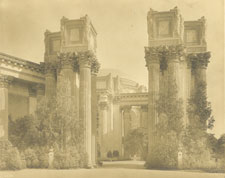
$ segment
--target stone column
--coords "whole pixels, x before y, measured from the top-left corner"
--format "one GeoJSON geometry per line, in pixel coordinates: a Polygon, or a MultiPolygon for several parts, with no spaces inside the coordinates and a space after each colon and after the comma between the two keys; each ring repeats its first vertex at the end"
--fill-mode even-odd
{"type": "Polygon", "coordinates": [[[206,71],[209,61],[209,59],[211,56],[210,52],[203,52],[205,53],[200,53],[196,54],[196,59],[195,57],[196,63],[196,71],[195,82],[197,82],[201,81],[205,83],[206,83],[206,71]]]}
{"type": "Polygon", "coordinates": [[[60,95],[71,97],[73,96],[74,92],[74,79],[73,75],[74,63],[75,56],[73,54],[69,53],[61,53],[60,56],[58,56],[59,59],[57,67],[57,96],[60,95]]]}
{"type": "Polygon", "coordinates": [[[131,106],[124,106],[123,109],[123,118],[122,116],[123,122],[123,128],[124,132],[123,141],[123,153],[125,158],[129,158],[129,156],[125,149],[124,148],[124,139],[127,135],[131,129],[131,112],[130,114],[131,110],[131,106]]]}
{"type": "Polygon", "coordinates": [[[92,131],[92,135],[91,139],[92,143],[92,154],[91,152],[92,158],[92,165],[95,166],[96,166],[97,150],[97,144],[96,140],[97,130],[97,114],[98,110],[97,105],[97,97],[96,88],[97,74],[100,66],[99,65],[97,62],[98,61],[96,61],[92,63],[91,70],[91,109],[92,131]]]}
{"type": "Polygon", "coordinates": [[[8,138],[8,89],[9,83],[10,81],[8,77],[6,76],[1,75],[0,78],[0,140],[7,140],[8,138]]]}
{"type": "Polygon", "coordinates": [[[141,122],[140,120],[140,126],[143,128],[147,129],[147,125],[148,113],[148,106],[146,105],[142,105],[144,106],[141,106],[140,110],[141,120],[140,118],[141,122]]]}
{"type": "Polygon", "coordinates": [[[131,113],[130,115],[131,110],[131,106],[127,106],[123,107],[123,113],[124,127],[124,136],[126,136],[130,130],[131,128],[131,113]]]}
{"type": "Polygon", "coordinates": [[[186,71],[186,89],[185,87],[186,91],[186,102],[185,100],[184,105],[186,105],[185,113],[186,121],[186,127],[189,123],[189,121],[187,113],[188,102],[191,96],[192,90],[192,81],[191,77],[192,79],[191,68],[191,64],[190,60],[186,59],[186,64],[187,62],[186,68],[187,66],[186,71]]]}
{"type": "MultiPolygon", "coordinates": [[[[107,128],[107,121],[108,117],[107,119],[108,107],[108,102],[102,102],[102,100],[99,104],[100,108],[100,127],[99,131],[100,130],[99,134],[100,140],[100,147],[101,157],[103,158],[108,156],[106,155],[103,154],[106,153],[107,155],[107,150],[104,144],[103,143],[106,135],[108,131],[107,128]]],[[[101,98],[100,99],[101,101],[101,98]]]]}
{"type": "Polygon", "coordinates": [[[102,134],[104,135],[108,133],[108,102],[100,102],[100,110],[101,114],[100,114],[102,122],[101,121],[102,125],[102,134]]]}
{"type": "Polygon", "coordinates": [[[36,87],[37,99],[37,103],[39,103],[44,96],[45,94],[45,89],[44,91],[45,87],[43,84],[37,84],[36,87]]]}
{"type": "Polygon", "coordinates": [[[148,91],[149,95],[148,102],[148,122],[147,120],[148,128],[148,156],[149,158],[151,154],[151,150],[154,144],[154,137],[153,133],[155,129],[155,125],[158,119],[158,115],[156,109],[156,101],[158,100],[159,90],[159,81],[160,65],[159,58],[157,52],[153,49],[155,48],[147,48],[146,47],[145,52],[146,65],[148,69],[148,91]]]}
{"type": "Polygon", "coordinates": [[[74,100],[75,102],[74,95],[75,97],[74,78],[74,74],[73,70],[74,68],[75,54],[71,53],[61,53],[58,57],[57,74],[57,101],[58,107],[60,107],[65,115],[66,119],[65,123],[66,125],[63,130],[62,128],[63,134],[63,139],[62,137],[63,148],[66,149],[71,137],[72,133],[72,132],[69,128],[71,122],[67,120],[70,120],[75,119],[76,114],[75,111],[75,106],[74,100]]]}
{"type": "Polygon", "coordinates": [[[192,75],[192,91],[193,93],[195,89],[197,84],[200,82],[202,82],[206,83],[206,71],[209,61],[209,59],[211,56],[210,52],[204,52],[202,53],[194,53],[190,54],[187,56],[187,60],[191,63],[192,75]]]}
{"type": "Polygon", "coordinates": [[[92,155],[91,142],[92,133],[91,106],[91,67],[93,59],[94,56],[88,51],[86,52],[80,52],[78,56],[78,60],[80,69],[80,89],[79,112],[80,120],[83,121],[84,125],[84,132],[85,130],[84,137],[84,143],[86,151],[88,155],[88,164],[87,166],[91,168],[92,166],[92,158],[91,153],[92,155]]]}
{"type": "Polygon", "coordinates": [[[29,114],[34,114],[37,108],[37,103],[36,92],[34,88],[33,87],[32,85],[29,89],[29,114]]]}
{"type": "Polygon", "coordinates": [[[182,95],[181,94],[180,88],[181,89],[180,85],[179,74],[180,66],[179,59],[176,54],[173,55],[169,55],[168,58],[168,88],[169,86],[168,91],[169,93],[167,94],[172,94],[169,92],[174,92],[176,88],[177,92],[177,97],[182,95]]]}
{"type": "Polygon", "coordinates": [[[121,156],[123,159],[124,155],[124,134],[125,136],[124,131],[124,120],[123,116],[124,112],[123,107],[120,108],[121,122],[121,137],[122,135],[121,139],[122,137],[121,146],[121,156]]]}
{"type": "Polygon", "coordinates": [[[54,96],[55,96],[56,92],[56,67],[53,63],[47,62],[49,63],[45,63],[45,94],[47,98],[54,96]]]}

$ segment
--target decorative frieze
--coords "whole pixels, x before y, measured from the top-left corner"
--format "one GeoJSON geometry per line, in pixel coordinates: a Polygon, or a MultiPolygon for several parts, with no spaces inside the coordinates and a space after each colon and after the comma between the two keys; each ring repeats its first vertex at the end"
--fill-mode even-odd
{"type": "Polygon", "coordinates": [[[187,55],[187,60],[191,65],[192,69],[201,68],[201,67],[205,68],[207,67],[209,62],[210,62],[209,59],[211,56],[210,52],[204,52],[202,53],[192,53],[187,55]]]}

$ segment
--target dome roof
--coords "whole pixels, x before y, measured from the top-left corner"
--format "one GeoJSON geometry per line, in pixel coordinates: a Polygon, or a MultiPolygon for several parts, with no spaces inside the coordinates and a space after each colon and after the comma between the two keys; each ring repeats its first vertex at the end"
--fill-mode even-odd
{"type": "Polygon", "coordinates": [[[123,72],[117,69],[109,68],[102,68],[104,69],[100,69],[98,75],[99,76],[105,76],[111,73],[111,76],[114,77],[118,76],[122,78],[131,79],[133,78],[127,74],[123,73],[123,72]]]}

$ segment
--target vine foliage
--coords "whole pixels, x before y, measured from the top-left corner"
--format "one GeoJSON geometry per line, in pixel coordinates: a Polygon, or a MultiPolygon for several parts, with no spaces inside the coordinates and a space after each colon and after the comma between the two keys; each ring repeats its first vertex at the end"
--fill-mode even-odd
{"type": "Polygon", "coordinates": [[[156,106],[158,114],[158,120],[156,123],[156,128],[154,132],[154,145],[152,146],[150,155],[146,163],[147,168],[157,168],[172,169],[177,167],[177,156],[181,135],[183,128],[182,120],[183,114],[183,100],[177,97],[178,90],[177,92],[177,87],[174,81],[171,81],[167,92],[164,91],[160,92],[158,101],[156,106]]]}

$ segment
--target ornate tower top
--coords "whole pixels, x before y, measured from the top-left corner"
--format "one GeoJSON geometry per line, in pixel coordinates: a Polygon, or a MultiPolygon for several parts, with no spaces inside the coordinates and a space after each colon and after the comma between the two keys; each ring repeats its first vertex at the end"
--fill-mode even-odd
{"type": "Polygon", "coordinates": [[[187,51],[188,53],[195,52],[203,52],[207,51],[206,36],[206,21],[205,17],[203,17],[195,21],[185,21],[184,24],[184,41],[186,48],[187,46],[187,51]]]}
{"type": "Polygon", "coordinates": [[[151,9],[149,11],[147,16],[148,30],[148,34],[149,38],[148,39],[149,47],[153,46],[168,45],[174,45],[181,44],[183,39],[183,21],[178,8],[176,7],[168,11],[159,12],[151,9]]]}
{"type": "Polygon", "coordinates": [[[96,38],[97,34],[95,29],[87,15],[84,16],[79,19],[75,19],[71,20],[63,16],[60,22],[60,31],[58,32],[51,32],[48,30],[46,30],[45,35],[45,62],[49,62],[53,61],[58,58],[57,57],[57,53],[61,52],[66,53],[71,52],[69,53],[80,52],[89,50],[96,54],[96,51],[97,45],[96,38]]]}

